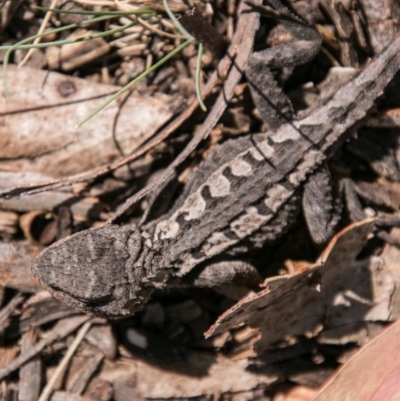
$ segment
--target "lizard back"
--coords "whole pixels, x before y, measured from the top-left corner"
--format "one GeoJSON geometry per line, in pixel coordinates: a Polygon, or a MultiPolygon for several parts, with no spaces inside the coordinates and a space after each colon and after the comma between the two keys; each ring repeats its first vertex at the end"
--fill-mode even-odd
{"type": "Polygon", "coordinates": [[[357,122],[364,117],[384,88],[398,70],[400,63],[400,57],[396,49],[400,41],[399,37],[379,58],[372,61],[354,78],[342,86],[333,96],[314,106],[304,118],[282,125],[274,132],[253,134],[234,140],[229,140],[216,148],[215,152],[204,162],[190,180],[176,207],[168,217],[156,223],[154,230],[153,240],[165,250],[164,265],[179,267],[179,275],[185,274],[201,261],[216,255],[250,235],[273,219],[305,179],[324,161],[335,146],[344,138],[344,134],[357,122]]]}

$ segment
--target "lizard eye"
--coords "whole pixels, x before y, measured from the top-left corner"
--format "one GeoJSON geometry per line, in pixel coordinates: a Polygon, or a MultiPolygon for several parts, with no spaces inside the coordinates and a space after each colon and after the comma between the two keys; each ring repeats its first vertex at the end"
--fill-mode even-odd
{"type": "Polygon", "coordinates": [[[118,317],[133,313],[124,308],[130,298],[129,277],[141,248],[141,236],[135,225],[127,225],[120,227],[115,225],[100,228],[87,230],[68,237],[50,246],[37,257],[33,265],[33,273],[50,293],[64,302],[88,313],[112,317],[118,317]]]}

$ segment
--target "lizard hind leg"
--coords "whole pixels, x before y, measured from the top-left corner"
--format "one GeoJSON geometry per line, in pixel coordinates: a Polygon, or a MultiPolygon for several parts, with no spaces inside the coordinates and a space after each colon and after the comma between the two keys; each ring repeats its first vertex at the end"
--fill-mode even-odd
{"type": "Polygon", "coordinates": [[[333,188],[330,173],[326,167],[320,167],[313,175],[309,177],[305,185],[302,200],[303,212],[309,232],[315,244],[324,244],[333,236],[334,231],[340,220],[342,205],[339,198],[333,194],[333,188]]]}

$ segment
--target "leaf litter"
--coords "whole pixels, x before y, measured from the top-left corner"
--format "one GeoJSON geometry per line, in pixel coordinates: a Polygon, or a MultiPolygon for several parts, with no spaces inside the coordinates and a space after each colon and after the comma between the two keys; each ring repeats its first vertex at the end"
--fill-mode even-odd
{"type": "MultiPolygon", "coordinates": [[[[316,391],[341,364],[345,364],[317,399],[336,399],[340,394],[338,388],[354,391],[381,368],[382,383],[370,388],[390,400],[394,374],[387,366],[397,366],[395,325],[386,330],[386,324],[399,318],[399,229],[391,228],[390,233],[374,228],[380,217],[353,223],[347,220],[314,264],[302,260],[316,260],[319,249],[310,249],[302,222],[275,249],[263,251],[265,280],[262,289],[239,301],[201,289],[179,290],[157,294],[142,313],[119,322],[86,317],[43,293],[29,271],[32,260],[43,247],[40,238],[58,238],[83,228],[102,225],[118,209],[121,216],[129,208],[129,218],[136,222],[152,203],[145,195],[183,162],[180,185],[214,144],[212,139],[246,133],[260,126],[256,111],[248,111],[249,95],[245,84],[238,85],[257,23],[254,19],[251,34],[245,29],[247,20],[241,17],[233,34],[236,4],[216,1],[202,11],[233,41],[228,54],[214,71],[217,60],[208,65],[208,81],[203,91],[215,98],[221,88],[220,77],[227,78],[224,90],[206,118],[195,111],[197,104],[190,85],[192,50],[133,90],[133,94],[117,102],[78,132],[74,128],[75,120],[138,73],[154,58],[160,58],[173,44],[175,32],[163,16],[149,22],[156,30],[168,26],[168,35],[160,39],[142,26],[110,41],[96,41],[91,54],[86,41],[75,47],[34,52],[26,67],[9,69],[9,77],[13,103],[2,102],[0,188],[3,196],[59,188],[30,197],[0,199],[0,284],[2,348],[0,354],[1,397],[5,399],[103,400],[216,398],[241,400],[260,399],[279,400],[314,399],[316,391]],[[52,70],[74,70],[75,76],[40,70],[46,63],[52,70]],[[228,72],[235,51],[242,55],[228,72]],[[124,207],[120,205],[137,191],[141,191],[124,207]],[[248,127],[236,126],[232,120],[245,121],[248,127]],[[366,361],[359,356],[375,348],[366,361]],[[150,115],[145,129],[143,115],[150,115]],[[91,57],[79,58],[82,51],[91,57]],[[288,274],[288,265],[297,270],[288,274]],[[359,355],[353,356],[366,343],[359,355]]],[[[397,213],[399,193],[397,178],[398,128],[396,90],[388,88],[383,109],[369,118],[369,132],[361,132],[371,143],[392,143],[383,153],[352,140],[330,162],[333,172],[354,178],[365,212],[397,213]]],[[[376,54],[397,30],[396,8],[390,0],[373,12],[368,0],[361,0],[350,10],[321,2],[325,15],[314,5],[313,14],[325,30],[326,56],[318,62],[356,67],[366,54],[376,54]],[[341,35],[337,43],[332,25],[341,35]],[[363,37],[362,23],[371,41],[363,37]]],[[[36,14],[13,1],[0,14],[4,41],[12,43],[24,37],[19,27],[22,20],[34,29],[40,25],[36,14]]],[[[316,96],[310,88],[299,85],[292,92],[311,103],[316,96]]],[[[57,6],[92,8],[91,1],[59,1],[57,6]]],[[[329,93],[337,77],[318,88],[329,93]]],[[[183,11],[188,7],[173,2],[173,12],[183,11]]],[[[53,14],[49,22],[57,26],[61,17],[53,14]]],[[[122,2],[101,2],[101,6],[114,7],[122,2]]],[[[16,51],[15,64],[26,55],[16,51]]]]}

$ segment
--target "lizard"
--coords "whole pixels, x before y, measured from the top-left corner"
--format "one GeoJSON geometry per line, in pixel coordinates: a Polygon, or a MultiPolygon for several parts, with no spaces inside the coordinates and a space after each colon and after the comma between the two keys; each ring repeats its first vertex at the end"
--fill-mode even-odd
{"type": "Polygon", "coordinates": [[[57,298],[88,313],[114,318],[128,316],[142,309],[156,289],[172,286],[182,281],[202,263],[228,250],[249,238],[261,229],[265,229],[267,239],[277,239],[291,222],[290,213],[293,204],[299,200],[299,190],[316,170],[343,141],[349,129],[361,120],[373,106],[375,101],[400,68],[400,36],[397,36],[383,53],[365,65],[355,77],[340,87],[331,97],[324,99],[298,120],[285,122],[273,131],[251,134],[221,143],[191,177],[171,211],[166,215],[141,227],[132,224],[103,226],[82,231],[55,243],[39,254],[32,266],[33,272],[45,289],[57,298]]]}

